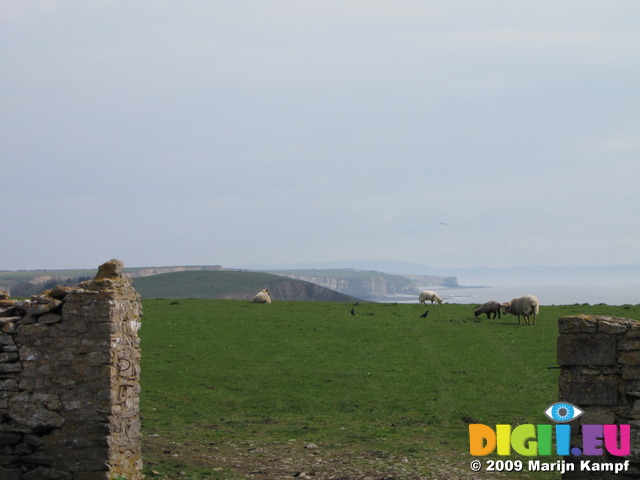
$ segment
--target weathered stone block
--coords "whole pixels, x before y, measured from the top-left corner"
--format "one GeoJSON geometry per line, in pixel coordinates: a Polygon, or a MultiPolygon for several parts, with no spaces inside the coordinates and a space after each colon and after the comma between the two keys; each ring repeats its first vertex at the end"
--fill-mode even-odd
{"type": "Polygon", "coordinates": [[[52,457],[48,455],[44,454],[32,454],[34,455],[29,455],[21,457],[21,461],[28,464],[48,466],[52,466],[54,462],[52,457]]]}
{"type": "Polygon", "coordinates": [[[15,379],[3,379],[5,380],[0,380],[0,391],[17,391],[19,390],[17,382],[15,379]]]}
{"type": "Polygon", "coordinates": [[[625,365],[640,365],[640,351],[636,350],[637,351],[627,351],[623,352],[618,355],[618,362],[625,365]]]}
{"type": "Polygon", "coordinates": [[[42,404],[32,403],[28,400],[25,402],[13,399],[10,401],[8,413],[9,417],[19,424],[30,428],[35,431],[40,430],[47,430],[60,427],[65,423],[65,419],[59,414],[53,411],[49,410],[42,404]]]}
{"type": "Polygon", "coordinates": [[[28,434],[24,436],[24,439],[25,443],[34,447],[39,447],[43,445],[43,441],[41,436],[37,435],[28,434]]]}
{"type": "Polygon", "coordinates": [[[22,367],[21,363],[17,362],[13,363],[0,363],[0,374],[18,373],[18,372],[22,371],[22,367]]]}
{"type": "Polygon", "coordinates": [[[20,319],[20,317],[8,317],[6,318],[0,318],[0,329],[3,333],[10,334],[16,332],[16,324],[20,319]]]}
{"type": "Polygon", "coordinates": [[[56,323],[61,322],[63,318],[62,315],[51,313],[44,313],[40,318],[39,322],[45,324],[52,324],[56,323]]]}
{"type": "Polygon", "coordinates": [[[622,369],[622,379],[627,380],[640,380],[640,369],[636,366],[623,366],[622,369]]]}
{"type": "Polygon", "coordinates": [[[563,371],[560,376],[559,383],[559,395],[562,400],[579,405],[583,407],[590,405],[617,406],[618,402],[618,377],[612,375],[590,376],[581,376],[581,375],[563,371]]]}
{"type": "Polygon", "coordinates": [[[19,355],[17,353],[13,353],[3,352],[4,353],[0,353],[0,363],[5,363],[14,362],[18,360],[19,359],[19,355]]]}
{"type": "Polygon", "coordinates": [[[557,345],[557,356],[559,365],[607,366],[616,364],[616,339],[614,335],[599,333],[588,334],[580,333],[578,334],[562,335],[558,338],[557,345]]]}
{"type": "Polygon", "coordinates": [[[117,259],[113,259],[99,266],[98,272],[95,279],[106,278],[118,278],[122,277],[123,270],[124,266],[123,262],[117,259]]]}
{"type": "Polygon", "coordinates": [[[12,445],[16,445],[22,441],[23,435],[15,433],[5,432],[0,432],[0,446],[12,445]]]}
{"type": "Polygon", "coordinates": [[[46,303],[37,302],[31,304],[30,310],[30,314],[36,316],[42,315],[48,312],[50,312],[62,306],[63,302],[59,300],[51,299],[46,303]]]}
{"type": "Polygon", "coordinates": [[[619,334],[627,332],[628,328],[627,322],[619,321],[619,319],[609,318],[598,318],[597,320],[598,332],[614,334],[619,334]]]}
{"type": "Polygon", "coordinates": [[[618,350],[640,350],[640,339],[628,339],[626,336],[618,340],[617,347],[618,350]]]}
{"type": "MultiPolygon", "coordinates": [[[[74,474],[73,480],[105,480],[110,478],[105,472],[85,471],[81,471],[74,474]]],[[[126,478],[125,476],[120,478],[126,478]]]]}
{"type": "Polygon", "coordinates": [[[24,474],[23,480],[70,480],[73,478],[70,473],[58,470],[51,468],[39,467],[29,472],[24,474]]]}
{"type": "Polygon", "coordinates": [[[597,332],[597,322],[593,316],[585,315],[575,316],[561,317],[558,322],[559,330],[560,333],[582,333],[597,332]]]}
{"type": "Polygon", "coordinates": [[[21,468],[8,468],[0,467],[0,478],[4,480],[23,480],[21,468]]]}
{"type": "Polygon", "coordinates": [[[585,412],[583,416],[579,420],[581,424],[615,424],[615,413],[610,409],[606,409],[588,408],[585,412]]]}
{"type": "Polygon", "coordinates": [[[632,338],[636,338],[640,337],[640,322],[635,321],[631,325],[630,323],[629,330],[626,335],[626,338],[630,339],[632,338]]]}

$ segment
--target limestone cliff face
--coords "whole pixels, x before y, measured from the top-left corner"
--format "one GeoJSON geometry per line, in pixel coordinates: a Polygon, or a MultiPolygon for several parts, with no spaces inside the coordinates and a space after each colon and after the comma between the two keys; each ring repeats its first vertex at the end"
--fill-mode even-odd
{"type": "MultiPolygon", "coordinates": [[[[274,301],[316,301],[343,302],[358,301],[362,298],[356,298],[339,292],[310,282],[300,281],[294,279],[269,283],[264,286],[269,290],[270,297],[274,301]]],[[[216,298],[247,300],[254,294],[245,292],[239,292],[235,293],[228,293],[220,295],[216,298]]]]}
{"type": "Polygon", "coordinates": [[[274,285],[271,290],[273,298],[284,298],[296,300],[305,300],[312,299],[315,301],[348,301],[357,300],[360,298],[351,298],[352,295],[347,294],[315,284],[310,282],[306,283],[298,282],[281,282],[274,285]]]}
{"type": "Polygon", "coordinates": [[[417,296],[422,289],[439,287],[444,288],[454,288],[459,286],[456,277],[448,277],[398,274],[389,274],[377,272],[357,272],[346,269],[343,274],[336,272],[329,275],[325,273],[316,275],[302,272],[298,273],[292,271],[286,272],[280,272],[276,274],[308,282],[348,295],[366,300],[377,301],[392,300],[397,297],[417,296]]]}

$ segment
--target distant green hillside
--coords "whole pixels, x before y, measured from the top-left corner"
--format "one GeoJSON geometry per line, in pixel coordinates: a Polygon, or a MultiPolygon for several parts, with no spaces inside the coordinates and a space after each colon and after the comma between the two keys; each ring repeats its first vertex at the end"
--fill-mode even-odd
{"type": "MultiPolygon", "coordinates": [[[[98,271],[98,267],[94,269],[70,269],[48,270],[0,270],[0,290],[8,290],[13,297],[26,297],[60,285],[74,286],[85,280],[92,279],[98,271]]],[[[215,265],[205,266],[179,266],[157,267],[140,267],[124,268],[124,274],[132,278],[151,275],[181,271],[223,270],[221,266],[215,265]]]]}
{"type": "Polygon", "coordinates": [[[348,302],[361,300],[320,286],[312,283],[261,272],[239,271],[228,271],[185,271],[134,278],[134,288],[145,298],[188,298],[211,299],[252,299],[255,294],[264,288],[267,288],[273,301],[284,300],[326,301],[341,301],[348,302]]]}
{"type": "Polygon", "coordinates": [[[395,274],[353,269],[306,269],[304,270],[274,270],[267,272],[295,279],[310,282],[338,292],[371,301],[384,302],[406,301],[410,299],[416,302],[420,291],[426,288],[459,288],[457,277],[449,277],[429,275],[395,274]]]}

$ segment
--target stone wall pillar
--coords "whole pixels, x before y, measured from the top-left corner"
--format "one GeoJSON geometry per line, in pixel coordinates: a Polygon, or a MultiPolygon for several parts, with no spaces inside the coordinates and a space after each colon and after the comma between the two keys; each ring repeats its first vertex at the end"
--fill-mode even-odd
{"type": "Polygon", "coordinates": [[[605,472],[578,471],[565,473],[562,479],[604,479],[640,478],[640,322],[633,320],[600,316],[579,315],[559,318],[558,363],[561,367],[559,382],[559,400],[573,403],[585,411],[583,416],[572,422],[572,446],[582,447],[581,426],[591,424],[631,424],[631,456],[624,458],[611,456],[567,457],[567,461],[591,460],[595,462],[621,462],[629,459],[631,466],[627,472],[616,475],[605,472]]]}
{"type": "Polygon", "coordinates": [[[140,297],[133,288],[130,280],[122,276],[122,262],[113,260],[101,266],[95,278],[74,288],[59,287],[23,302],[6,299],[0,306],[0,478],[8,480],[108,480],[116,478],[134,480],[143,479],[140,436],[139,401],[140,353],[138,332],[142,311],[140,297]]]}

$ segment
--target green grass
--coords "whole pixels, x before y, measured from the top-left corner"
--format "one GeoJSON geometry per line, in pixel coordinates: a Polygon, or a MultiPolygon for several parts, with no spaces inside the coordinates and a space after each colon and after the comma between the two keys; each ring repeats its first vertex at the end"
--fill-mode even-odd
{"type": "MultiPolygon", "coordinates": [[[[281,445],[293,440],[320,444],[325,450],[362,452],[374,450],[389,455],[426,457],[443,452],[465,455],[468,450],[468,423],[518,423],[546,423],[543,410],[558,399],[556,359],[557,318],[564,315],[589,313],[640,319],[640,307],[579,306],[542,307],[537,326],[518,326],[515,317],[476,321],[473,316],[474,305],[445,304],[431,307],[428,319],[417,318],[426,307],[414,304],[365,304],[356,306],[356,317],[350,315],[351,304],[318,302],[278,302],[268,305],[229,300],[157,300],[144,300],[142,339],[142,382],[141,405],[144,438],[160,438],[173,443],[207,449],[206,445],[248,444],[281,445]]],[[[157,444],[144,455],[149,468],[167,472],[176,467],[193,478],[236,478],[211,469],[195,474],[202,463],[171,466],[171,460],[157,451],[157,444]]]]}

